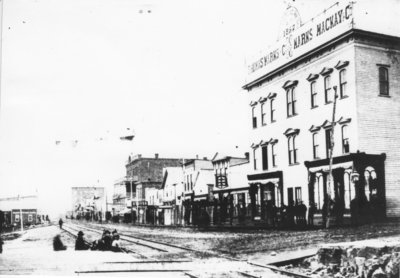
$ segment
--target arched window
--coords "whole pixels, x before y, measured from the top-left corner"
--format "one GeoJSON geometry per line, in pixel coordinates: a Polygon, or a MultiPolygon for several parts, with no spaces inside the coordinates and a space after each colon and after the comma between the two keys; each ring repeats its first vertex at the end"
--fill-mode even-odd
{"type": "Polygon", "coordinates": [[[321,173],[316,173],[314,189],[314,199],[317,210],[321,210],[323,205],[323,198],[324,194],[323,187],[323,177],[321,173]]]}
{"type": "Polygon", "coordinates": [[[354,184],[351,180],[351,170],[349,171],[345,171],[344,176],[344,197],[345,209],[350,209],[350,204],[352,199],[353,200],[355,197],[355,191],[354,184]]]}
{"type": "Polygon", "coordinates": [[[370,200],[370,196],[376,194],[376,190],[377,190],[375,182],[376,182],[377,177],[376,172],[374,168],[370,166],[367,166],[364,172],[365,182],[365,195],[368,201],[370,200]]]}
{"type": "Polygon", "coordinates": [[[388,72],[388,68],[386,67],[379,67],[379,75],[380,95],[389,96],[389,85],[388,72]]]}
{"type": "Polygon", "coordinates": [[[340,97],[342,98],[346,96],[347,96],[346,90],[347,84],[346,69],[344,69],[339,72],[339,81],[340,97]]]}

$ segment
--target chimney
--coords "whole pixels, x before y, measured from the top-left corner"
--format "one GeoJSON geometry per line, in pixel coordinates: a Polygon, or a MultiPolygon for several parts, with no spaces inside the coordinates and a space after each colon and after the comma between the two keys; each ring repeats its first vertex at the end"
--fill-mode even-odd
{"type": "Polygon", "coordinates": [[[196,159],[199,159],[199,155],[197,153],[196,155],[196,159]]]}
{"type": "Polygon", "coordinates": [[[249,160],[249,152],[245,152],[245,154],[244,154],[246,159],[249,160]]]}
{"type": "Polygon", "coordinates": [[[208,160],[208,158],[207,157],[203,157],[203,160],[208,160]]]}
{"type": "Polygon", "coordinates": [[[143,156],[140,154],[138,154],[138,158],[141,158],[143,156]]]}
{"type": "Polygon", "coordinates": [[[159,154],[157,153],[155,153],[155,159],[158,159],[159,158],[159,154]]]}

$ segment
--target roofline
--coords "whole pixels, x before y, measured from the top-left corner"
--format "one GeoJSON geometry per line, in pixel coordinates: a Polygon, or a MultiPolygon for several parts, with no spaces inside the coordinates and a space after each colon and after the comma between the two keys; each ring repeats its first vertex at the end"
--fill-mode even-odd
{"type": "Polygon", "coordinates": [[[380,34],[378,33],[354,28],[347,31],[313,49],[303,54],[289,62],[277,68],[254,80],[242,86],[242,90],[248,90],[260,83],[284,70],[289,68],[295,64],[313,55],[318,52],[327,48],[352,35],[362,35],[381,38],[385,39],[396,40],[400,40],[400,37],[393,36],[384,34],[380,34]]]}

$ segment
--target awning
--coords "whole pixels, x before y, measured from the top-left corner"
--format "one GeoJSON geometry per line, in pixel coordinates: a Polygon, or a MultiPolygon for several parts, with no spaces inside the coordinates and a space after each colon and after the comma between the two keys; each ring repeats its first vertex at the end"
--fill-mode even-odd
{"type": "MultiPolygon", "coordinates": [[[[349,162],[340,163],[338,164],[334,164],[332,165],[332,169],[336,169],[340,168],[347,169],[352,169],[353,167],[353,161],[349,161],[349,162]]],[[[329,172],[329,165],[321,165],[323,166],[318,166],[310,168],[309,167],[309,172],[315,173],[318,172],[329,172]]]]}
{"type": "Polygon", "coordinates": [[[131,209],[126,208],[120,211],[119,210],[119,214],[126,214],[131,213],[131,209]]]}
{"type": "Polygon", "coordinates": [[[279,179],[277,178],[271,178],[269,179],[265,179],[253,180],[249,181],[249,184],[263,184],[272,183],[278,185],[279,183],[279,179]]]}

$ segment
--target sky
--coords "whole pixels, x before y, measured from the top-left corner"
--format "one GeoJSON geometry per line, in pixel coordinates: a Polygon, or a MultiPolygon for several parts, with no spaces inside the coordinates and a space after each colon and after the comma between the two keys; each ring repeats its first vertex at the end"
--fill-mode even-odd
{"type": "MultiPolygon", "coordinates": [[[[242,1],[120,0],[70,0],[66,1],[42,0],[3,0],[0,125],[0,197],[33,194],[37,193],[42,201],[43,210],[62,212],[70,208],[71,186],[105,186],[110,196],[114,181],[125,175],[125,163],[130,153],[153,157],[156,152],[162,157],[191,158],[197,156],[211,158],[217,151],[227,154],[244,154],[248,150],[246,134],[250,127],[246,94],[241,89],[246,75],[245,58],[266,48],[276,40],[281,19],[289,1],[266,0],[242,1]],[[136,133],[133,141],[122,141],[118,139],[132,130],[136,133]]],[[[295,3],[304,19],[330,5],[334,1],[304,0],[295,3]]]]}

